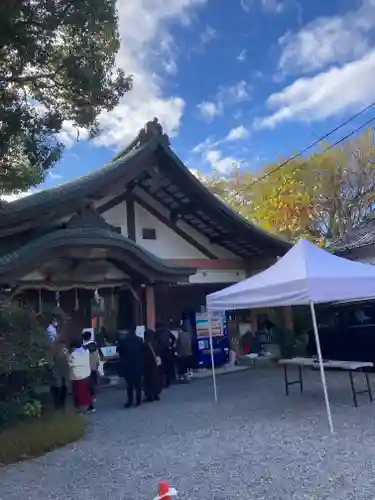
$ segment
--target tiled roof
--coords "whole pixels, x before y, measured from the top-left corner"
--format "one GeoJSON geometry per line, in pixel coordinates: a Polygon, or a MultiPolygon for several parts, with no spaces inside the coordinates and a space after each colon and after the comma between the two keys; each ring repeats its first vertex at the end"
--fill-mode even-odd
{"type": "MultiPolygon", "coordinates": [[[[37,227],[51,225],[56,221],[73,213],[81,207],[85,199],[97,199],[115,187],[123,187],[124,193],[129,184],[136,181],[150,167],[159,165],[167,181],[170,176],[170,186],[165,188],[164,193],[158,201],[165,204],[167,209],[181,215],[181,219],[206,236],[210,242],[224,246],[236,254],[246,258],[255,254],[268,253],[274,255],[282,255],[292,246],[288,242],[270,233],[236,213],[210,192],[189,170],[172,150],[163,135],[153,137],[143,144],[137,145],[132,149],[128,148],[109,165],[90,174],[57,187],[37,193],[10,203],[0,205],[0,235],[4,238],[36,229],[37,227]],[[174,209],[170,204],[173,197],[179,206],[174,209]],[[191,212],[183,213],[187,206],[191,212]],[[184,205],[184,199],[189,202],[184,205]]],[[[156,193],[154,183],[151,178],[150,195],[155,197],[156,193]]]]}
{"type": "Polygon", "coordinates": [[[343,239],[337,240],[332,243],[331,247],[333,251],[338,253],[355,249],[363,247],[370,245],[375,244],[375,217],[368,217],[359,225],[355,228],[351,229],[343,239]]]}
{"type": "Polygon", "coordinates": [[[0,204],[0,226],[8,225],[11,221],[29,217],[31,212],[36,213],[44,213],[51,209],[70,202],[78,200],[95,193],[96,189],[100,189],[105,185],[109,185],[121,180],[124,174],[124,169],[130,166],[135,160],[140,160],[156,147],[158,143],[157,139],[154,139],[105,166],[86,175],[52,188],[41,191],[8,203],[4,202],[0,204]]]}
{"type": "Polygon", "coordinates": [[[108,229],[86,226],[88,227],[76,227],[64,229],[60,229],[44,235],[22,246],[16,250],[0,257],[0,277],[6,275],[11,272],[17,270],[18,266],[35,260],[42,257],[44,252],[68,246],[87,247],[92,248],[96,246],[121,250],[133,256],[145,266],[160,274],[180,276],[188,276],[195,273],[196,269],[167,262],[157,257],[122,235],[108,229]]]}

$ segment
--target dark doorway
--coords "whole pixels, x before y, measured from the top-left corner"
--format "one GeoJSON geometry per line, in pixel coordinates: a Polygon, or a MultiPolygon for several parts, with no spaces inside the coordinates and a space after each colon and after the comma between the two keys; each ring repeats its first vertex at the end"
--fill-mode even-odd
{"type": "Polygon", "coordinates": [[[136,326],[135,321],[135,298],[129,290],[125,290],[120,292],[119,296],[118,311],[118,318],[117,325],[119,330],[128,330],[136,326]]]}

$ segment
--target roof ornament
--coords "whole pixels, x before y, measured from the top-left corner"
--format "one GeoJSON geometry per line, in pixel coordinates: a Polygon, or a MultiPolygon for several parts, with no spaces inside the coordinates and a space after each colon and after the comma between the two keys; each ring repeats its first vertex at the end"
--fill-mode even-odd
{"type": "Polygon", "coordinates": [[[143,128],[139,132],[137,138],[137,143],[136,147],[142,146],[154,138],[157,137],[164,140],[169,145],[170,143],[168,135],[164,133],[164,130],[157,117],[154,117],[154,119],[147,122],[143,128]]]}
{"type": "Polygon", "coordinates": [[[164,131],[162,126],[159,122],[158,118],[154,116],[153,120],[148,121],[142,129],[141,128],[136,137],[119,156],[119,157],[127,154],[152,140],[153,138],[158,137],[164,141],[169,147],[170,141],[168,135],[164,131]]]}

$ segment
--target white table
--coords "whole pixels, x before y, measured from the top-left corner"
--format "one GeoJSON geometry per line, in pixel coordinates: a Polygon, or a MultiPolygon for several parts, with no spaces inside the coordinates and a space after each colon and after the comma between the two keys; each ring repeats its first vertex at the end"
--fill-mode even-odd
{"type": "Polygon", "coordinates": [[[264,361],[268,360],[269,361],[274,359],[274,356],[271,354],[262,355],[254,354],[248,354],[238,357],[236,361],[238,365],[247,366],[255,366],[256,363],[260,361],[264,361]]]}
{"type": "MultiPolygon", "coordinates": [[[[361,394],[368,394],[371,403],[373,400],[372,393],[368,374],[363,368],[371,368],[375,365],[370,362],[344,361],[336,360],[324,360],[323,363],[324,368],[339,369],[349,373],[350,382],[354,404],[357,408],[358,404],[357,396],[361,394]],[[365,378],[367,389],[360,391],[356,391],[353,376],[353,372],[362,372],[365,378]]],[[[289,386],[296,384],[299,384],[301,393],[303,393],[303,383],[302,368],[308,367],[315,368],[319,368],[319,363],[315,360],[311,358],[297,357],[289,359],[280,359],[278,363],[284,366],[285,389],[287,397],[289,394],[289,386]],[[291,381],[288,378],[288,372],[287,370],[288,366],[296,366],[298,369],[298,379],[291,381]]]]}

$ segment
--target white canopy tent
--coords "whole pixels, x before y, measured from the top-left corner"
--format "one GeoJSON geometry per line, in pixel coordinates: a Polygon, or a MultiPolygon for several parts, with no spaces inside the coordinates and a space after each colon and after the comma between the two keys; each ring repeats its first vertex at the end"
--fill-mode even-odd
{"type": "Polygon", "coordinates": [[[333,427],[321,351],[314,304],[332,302],[371,298],[375,296],[375,266],[359,263],[338,257],[320,248],[305,240],[301,239],[298,243],[291,248],[284,256],[268,269],[256,275],[210,295],[206,297],[207,309],[209,316],[209,326],[212,368],[214,387],[215,401],[217,396],[210,316],[210,312],[241,309],[301,305],[310,305],[325,400],[330,428],[333,433],[333,427]]]}

